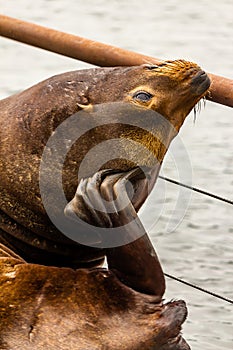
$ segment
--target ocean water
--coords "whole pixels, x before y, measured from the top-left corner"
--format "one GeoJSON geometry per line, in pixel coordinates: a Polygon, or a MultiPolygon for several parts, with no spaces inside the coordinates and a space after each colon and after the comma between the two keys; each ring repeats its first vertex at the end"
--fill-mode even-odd
{"type": "MultiPolygon", "coordinates": [[[[10,0],[6,1],[0,0],[0,13],[33,22],[156,57],[167,59],[183,58],[197,62],[207,71],[233,79],[233,4],[231,0],[214,1],[207,0],[198,2],[191,0],[183,2],[175,0],[116,1],[96,0],[83,1],[77,0],[39,0],[35,2],[10,0]]],[[[178,187],[159,179],[156,187],[141,212],[141,218],[147,229],[166,272],[220,294],[233,299],[233,209],[231,205],[178,187]]],[[[189,183],[202,189],[233,200],[233,109],[207,101],[195,119],[193,113],[187,118],[177,139],[172,145],[165,160],[162,170],[162,175],[189,183]]],[[[233,312],[232,305],[172,280],[167,279],[166,299],[184,299],[188,305],[189,314],[183,330],[184,335],[193,350],[233,349],[233,312]]],[[[0,70],[1,74],[0,99],[26,88],[52,75],[71,70],[90,67],[90,65],[5,39],[0,37],[0,70]]]]}

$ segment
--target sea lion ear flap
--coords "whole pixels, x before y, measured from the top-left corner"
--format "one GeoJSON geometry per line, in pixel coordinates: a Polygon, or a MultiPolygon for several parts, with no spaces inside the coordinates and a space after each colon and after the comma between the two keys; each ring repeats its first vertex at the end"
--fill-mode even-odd
{"type": "Polygon", "coordinates": [[[155,69],[159,68],[159,66],[151,63],[147,63],[143,65],[146,70],[157,70],[155,69]]]}
{"type": "Polygon", "coordinates": [[[77,103],[77,105],[79,108],[80,109],[86,112],[90,112],[93,111],[93,105],[91,104],[86,105],[77,103]]]}

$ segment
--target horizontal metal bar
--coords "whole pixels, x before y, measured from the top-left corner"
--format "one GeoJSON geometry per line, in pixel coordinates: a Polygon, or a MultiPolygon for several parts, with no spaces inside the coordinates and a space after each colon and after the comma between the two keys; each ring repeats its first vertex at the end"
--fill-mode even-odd
{"type": "MultiPolygon", "coordinates": [[[[147,56],[131,51],[126,50],[113,46],[87,39],[74,35],[62,32],[28,22],[2,15],[0,15],[0,36],[8,38],[37,47],[86,62],[92,64],[99,66],[125,66],[138,65],[146,63],[158,64],[164,62],[161,60],[153,57],[147,56]]],[[[227,79],[227,78],[208,73],[212,82],[210,89],[210,93],[207,99],[228,106],[233,107],[233,80],[227,79]]]]}

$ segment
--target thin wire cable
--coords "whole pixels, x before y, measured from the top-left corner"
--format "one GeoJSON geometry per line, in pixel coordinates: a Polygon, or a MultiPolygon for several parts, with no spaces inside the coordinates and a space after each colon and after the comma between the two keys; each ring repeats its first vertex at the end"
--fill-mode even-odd
{"type": "Polygon", "coordinates": [[[233,300],[229,298],[222,296],[216,293],[210,291],[198,286],[191,283],[185,281],[181,279],[166,273],[164,273],[165,276],[175,280],[186,285],[187,285],[200,291],[208,294],[215,297],[225,301],[229,303],[233,304],[233,300]]]}
{"type": "Polygon", "coordinates": [[[177,181],[163,176],[160,176],[158,177],[164,180],[180,186],[190,189],[193,191],[200,193],[205,195],[216,199],[220,201],[222,201],[229,204],[233,205],[233,201],[219,196],[206,191],[202,190],[199,189],[182,183],[177,181]]]}
{"type": "MultiPolygon", "coordinates": [[[[205,195],[226,203],[233,205],[233,201],[219,196],[211,193],[182,183],[172,179],[163,176],[159,176],[159,178],[160,178],[171,183],[187,188],[191,190],[205,195]]],[[[213,292],[193,284],[188,282],[169,274],[165,273],[164,274],[165,276],[196,289],[200,291],[210,295],[214,297],[225,301],[229,303],[233,304],[233,300],[229,298],[225,297],[213,292]]]]}

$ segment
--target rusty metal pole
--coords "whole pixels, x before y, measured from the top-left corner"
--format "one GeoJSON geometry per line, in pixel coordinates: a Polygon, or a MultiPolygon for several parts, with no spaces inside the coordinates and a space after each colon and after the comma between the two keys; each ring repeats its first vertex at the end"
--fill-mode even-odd
{"type": "MultiPolygon", "coordinates": [[[[20,42],[34,46],[95,65],[100,66],[125,66],[138,65],[146,63],[158,64],[163,62],[162,60],[109,45],[83,38],[75,35],[69,34],[31,23],[6,16],[0,14],[0,35],[20,42]]],[[[210,93],[209,100],[228,106],[233,107],[233,80],[229,79],[209,73],[212,83],[210,89],[210,93]]]]}

